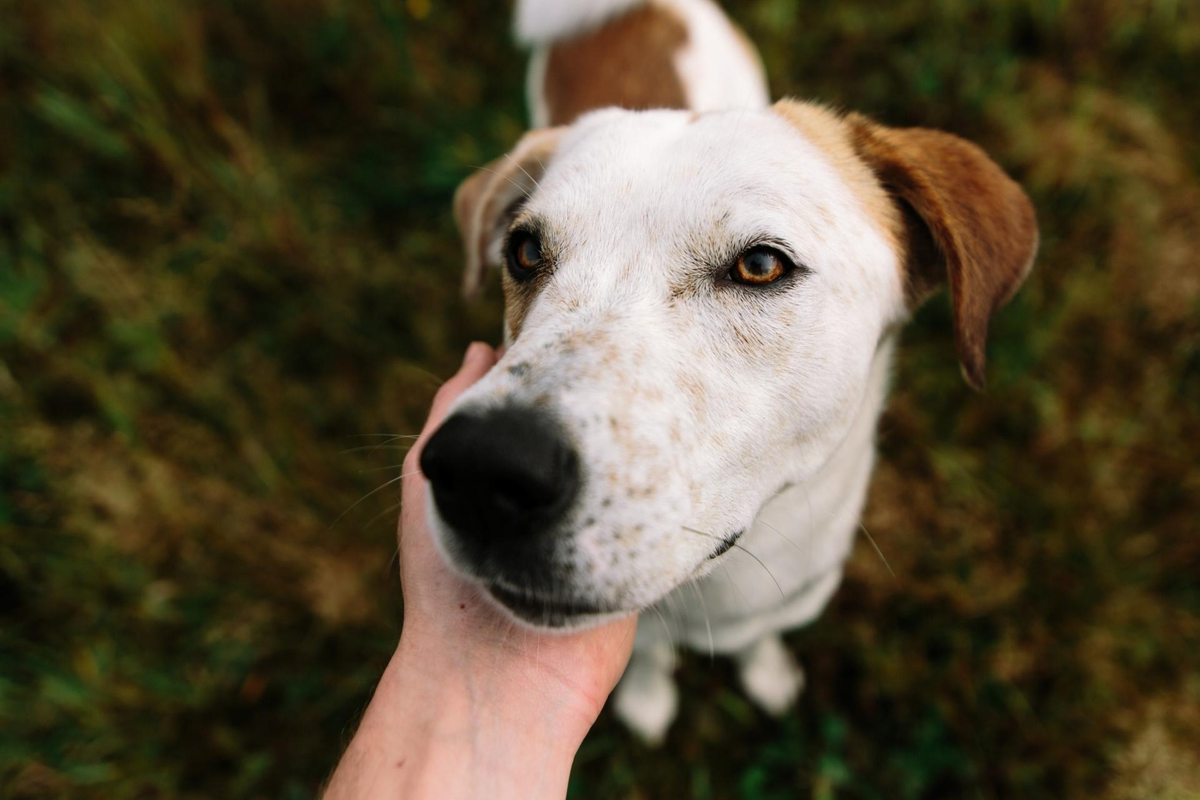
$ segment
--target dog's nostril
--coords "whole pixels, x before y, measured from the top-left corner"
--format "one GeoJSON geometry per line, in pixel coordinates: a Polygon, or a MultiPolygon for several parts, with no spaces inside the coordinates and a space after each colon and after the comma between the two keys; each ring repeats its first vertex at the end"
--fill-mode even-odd
{"type": "Polygon", "coordinates": [[[421,458],[421,468],[430,481],[439,513],[462,538],[480,542],[534,536],[557,522],[567,511],[578,487],[578,460],[554,420],[533,410],[509,406],[479,415],[457,414],[446,421],[427,443],[421,458]]]}

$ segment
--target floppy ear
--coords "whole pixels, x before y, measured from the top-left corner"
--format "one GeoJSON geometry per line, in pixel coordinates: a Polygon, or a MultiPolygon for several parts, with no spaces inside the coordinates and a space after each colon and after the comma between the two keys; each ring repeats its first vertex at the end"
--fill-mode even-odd
{"type": "Polygon", "coordinates": [[[488,266],[499,266],[501,259],[501,248],[508,225],[536,186],[536,182],[542,175],[562,132],[562,128],[547,128],[527,133],[518,143],[512,152],[478,170],[460,185],[454,197],[453,212],[464,242],[465,266],[463,293],[468,299],[477,295],[485,280],[488,266]]]}
{"type": "Polygon", "coordinates": [[[953,306],[956,346],[966,380],[973,388],[982,389],[986,379],[986,343],[990,317],[1014,295],[1032,266],[1039,239],[1034,209],[1025,193],[978,147],[953,135],[922,128],[887,128],[855,113],[847,116],[854,147],[901,208],[910,306],[915,307],[943,282],[948,283],[953,306]]]}

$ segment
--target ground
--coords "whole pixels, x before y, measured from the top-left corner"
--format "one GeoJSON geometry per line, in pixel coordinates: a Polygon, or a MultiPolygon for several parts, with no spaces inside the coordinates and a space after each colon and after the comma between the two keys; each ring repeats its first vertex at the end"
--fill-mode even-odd
{"type": "MultiPolygon", "coordinates": [[[[374,436],[416,432],[440,376],[451,374],[466,342],[499,336],[497,289],[472,306],[458,299],[462,259],[448,204],[458,181],[512,144],[524,128],[523,55],[510,43],[505,5],[424,0],[0,0],[0,783],[9,797],[309,798],[331,768],[399,633],[401,610],[394,561],[395,486],[358,500],[397,474],[402,453],[374,436]]],[[[844,586],[823,619],[787,640],[807,668],[808,690],[793,713],[771,722],[741,698],[729,664],[697,654],[683,659],[684,711],[661,750],[642,748],[606,713],[578,755],[572,797],[903,798],[1200,798],[1200,490],[1200,102],[1200,7],[1188,0],[837,1],[754,0],[727,5],[763,50],[773,90],[869,113],[888,123],[942,127],[978,141],[1030,191],[1039,212],[1043,246],[1030,282],[992,324],[990,389],[973,394],[957,374],[945,297],[931,300],[906,331],[865,523],[880,552],[861,536],[844,586]]]]}

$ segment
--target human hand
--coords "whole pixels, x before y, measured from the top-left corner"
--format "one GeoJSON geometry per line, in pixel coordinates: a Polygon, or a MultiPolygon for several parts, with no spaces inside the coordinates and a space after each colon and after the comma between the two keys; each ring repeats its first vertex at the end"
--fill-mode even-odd
{"type": "Polygon", "coordinates": [[[405,606],[402,637],[356,735],[331,780],[325,798],[406,797],[563,797],[573,756],[622,673],[630,655],[636,629],[636,615],[587,630],[562,633],[537,630],[516,623],[483,595],[478,587],[452,572],[436,549],[427,524],[428,484],[419,469],[419,451],[441,422],[456,398],[495,365],[498,355],[486,344],[474,343],[468,350],[461,368],[437,393],[426,426],[405,460],[399,538],[401,580],[405,606]]]}
{"type": "Polygon", "coordinates": [[[587,630],[567,633],[536,630],[515,622],[472,583],[451,572],[435,547],[427,523],[428,484],[419,467],[420,450],[440,425],[454,400],[495,366],[498,356],[487,344],[473,343],[467,351],[462,367],[437,393],[426,426],[405,460],[401,518],[398,532],[401,576],[405,607],[401,647],[420,653],[422,662],[433,661],[445,669],[503,677],[509,684],[503,693],[518,697],[522,690],[534,689],[544,704],[549,693],[573,709],[589,728],[621,675],[628,660],[636,627],[636,615],[587,630]]]}

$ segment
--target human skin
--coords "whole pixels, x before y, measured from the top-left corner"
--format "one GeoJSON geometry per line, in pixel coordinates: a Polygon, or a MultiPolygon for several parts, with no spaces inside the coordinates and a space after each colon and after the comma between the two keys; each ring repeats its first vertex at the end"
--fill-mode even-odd
{"type": "Polygon", "coordinates": [[[450,571],[435,548],[426,523],[427,482],[417,466],[420,450],[456,397],[493,367],[498,355],[484,343],[470,345],[461,368],[436,394],[428,422],[403,464],[402,509],[398,530],[404,622],[401,638],[358,728],[322,796],[327,800],[378,798],[560,798],[565,796],[572,759],[627,664],[636,632],[636,615],[586,630],[563,633],[541,631],[518,625],[486,599],[477,587],[450,571]]]}

